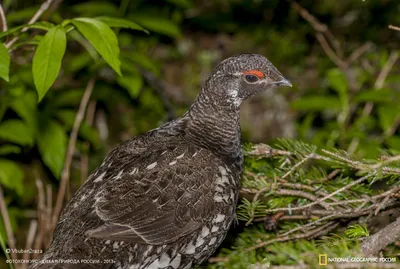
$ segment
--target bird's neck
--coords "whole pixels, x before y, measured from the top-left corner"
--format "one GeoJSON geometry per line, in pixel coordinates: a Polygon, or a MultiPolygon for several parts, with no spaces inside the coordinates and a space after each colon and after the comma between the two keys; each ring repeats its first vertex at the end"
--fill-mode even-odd
{"type": "Polygon", "coordinates": [[[191,141],[199,146],[204,147],[212,151],[217,155],[223,158],[232,159],[241,158],[242,154],[241,144],[240,115],[239,108],[232,104],[218,102],[209,98],[205,95],[200,94],[186,115],[188,118],[186,133],[191,141]]]}

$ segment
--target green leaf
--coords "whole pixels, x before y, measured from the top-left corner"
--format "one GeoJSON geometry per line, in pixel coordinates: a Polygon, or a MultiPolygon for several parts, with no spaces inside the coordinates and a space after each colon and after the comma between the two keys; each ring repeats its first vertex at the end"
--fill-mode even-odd
{"type": "Polygon", "coordinates": [[[61,66],[62,59],[64,55],[66,47],[66,34],[62,26],[58,26],[49,30],[48,32],[41,41],[37,49],[33,58],[33,64],[32,68],[34,81],[35,86],[38,93],[38,97],[39,101],[42,99],[57,77],[61,66]]]}
{"type": "Polygon", "coordinates": [[[397,103],[394,105],[382,105],[378,107],[378,113],[379,123],[382,129],[386,132],[388,132],[400,117],[400,111],[397,103]]]}
{"type": "Polygon", "coordinates": [[[12,100],[10,106],[25,122],[26,124],[34,130],[36,129],[36,117],[37,113],[36,100],[36,94],[32,91],[24,91],[24,93],[17,97],[12,100]]]}
{"type": "Polygon", "coordinates": [[[17,154],[21,152],[21,148],[17,146],[9,144],[7,144],[3,146],[0,146],[0,155],[15,154],[17,154]]]}
{"type": "Polygon", "coordinates": [[[177,24],[172,21],[172,20],[160,17],[154,16],[150,16],[143,14],[137,14],[131,17],[131,19],[135,21],[145,28],[146,29],[162,34],[172,37],[179,37],[181,34],[180,30],[177,24]]]}
{"type": "Polygon", "coordinates": [[[126,19],[109,17],[103,16],[99,16],[101,17],[96,17],[95,19],[99,20],[105,23],[109,26],[111,27],[126,28],[130,29],[143,31],[147,33],[149,32],[136,23],[132,21],[126,19]]]}
{"type": "Polygon", "coordinates": [[[22,196],[23,190],[23,179],[24,175],[23,171],[17,163],[4,159],[0,159],[0,183],[6,187],[10,189],[15,190],[19,196],[22,196]]]}
{"type": "Polygon", "coordinates": [[[32,129],[28,126],[21,120],[8,120],[0,124],[0,138],[20,145],[27,145],[29,146],[33,145],[34,141],[34,137],[32,129]]]}
{"type": "Polygon", "coordinates": [[[136,74],[130,74],[132,75],[124,76],[117,78],[117,83],[122,87],[128,90],[128,91],[130,95],[133,99],[137,98],[143,85],[143,82],[142,77],[136,74]]]}
{"type": "Polygon", "coordinates": [[[37,141],[38,147],[43,161],[52,172],[54,176],[58,178],[60,177],[63,166],[66,153],[67,143],[67,136],[64,130],[61,125],[54,121],[46,121],[41,123],[42,127],[38,129],[37,141]]]}
{"type": "Polygon", "coordinates": [[[335,69],[330,69],[327,73],[327,77],[329,82],[333,89],[334,89],[340,94],[338,95],[346,94],[347,92],[347,80],[345,76],[342,71],[341,71],[337,68],[333,68],[335,69]]]}
{"type": "Polygon", "coordinates": [[[362,91],[358,93],[354,100],[357,102],[367,102],[384,103],[388,103],[395,102],[396,98],[396,97],[393,90],[391,89],[384,89],[378,90],[374,89],[372,90],[362,91]]]}
{"type": "Polygon", "coordinates": [[[10,60],[10,56],[7,49],[4,45],[4,44],[0,42],[0,77],[4,79],[4,80],[8,82],[9,80],[9,74],[10,60]]]}
{"type": "Polygon", "coordinates": [[[291,103],[291,107],[296,110],[305,111],[322,111],[331,109],[336,111],[340,109],[341,105],[340,106],[340,101],[337,97],[329,96],[306,96],[291,103]]]}
{"type": "Polygon", "coordinates": [[[98,20],[89,18],[78,18],[71,21],[83,35],[93,46],[99,53],[108,64],[115,70],[117,74],[121,75],[120,67],[119,52],[118,42],[117,38],[111,28],[104,23],[98,20]]]}

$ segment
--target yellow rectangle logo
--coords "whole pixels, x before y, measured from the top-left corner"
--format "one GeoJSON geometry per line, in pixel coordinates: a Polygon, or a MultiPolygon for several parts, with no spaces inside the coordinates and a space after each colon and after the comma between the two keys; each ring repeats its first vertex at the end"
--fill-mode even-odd
{"type": "Polygon", "coordinates": [[[327,254],[319,254],[319,265],[323,265],[326,266],[328,262],[327,254]]]}

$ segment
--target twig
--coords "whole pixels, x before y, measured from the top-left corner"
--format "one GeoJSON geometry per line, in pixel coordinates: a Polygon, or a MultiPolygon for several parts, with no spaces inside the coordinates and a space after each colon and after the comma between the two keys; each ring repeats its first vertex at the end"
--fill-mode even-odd
{"type": "Polygon", "coordinates": [[[6,19],[4,10],[0,2],[0,17],[2,25],[2,31],[5,32],[8,30],[7,21],[6,19]]]}
{"type": "Polygon", "coordinates": [[[372,43],[371,42],[367,42],[361,46],[357,49],[353,51],[350,55],[347,60],[348,65],[349,64],[353,62],[358,59],[358,58],[372,47],[372,43]]]}
{"type": "MultiPolygon", "coordinates": [[[[2,217],[6,232],[8,240],[8,244],[9,248],[14,249],[16,249],[16,246],[14,236],[12,230],[11,224],[8,212],[4,198],[3,191],[3,190],[0,184],[0,209],[2,217]]],[[[17,256],[15,252],[11,251],[10,255],[12,259],[17,259],[17,256]]]]}
{"type": "Polygon", "coordinates": [[[44,247],[46,248],[50,245],[52,238],[51,234],[52,230],[51,221],[50,222],[52,215],[52,204],[53,206],[52,197],[52,188],[50,184],[47,184],[46,187],[46,209],[45,213],[46,217],[44,218],[48,221],[44,222],[46,223],[45,229],[46,233],[46,239],[44,243],[44,247]]]}
{"type": "Polygon", "coordinates": [[[46,219],[45,210],[45,196],[44,191],[43,184],[38,175],[35,175],[36,179],[35,183],[37,188],[38,196],[37,214],[39,231],[36,237],[35,244],[35,249],[40,249],[42,248],[45,235],[45,232],[46,222],[50,221],[50,219],[46,219]]]}
{"type": "Polygon", "coordinates": [[[64,166],[61,177],[61,181],[54,211],[52,221],[52,228],[54,231],[57,221],[58,217],[61,211],[66,190],[66,189],[70,174],[70,169],[72,161],[73,154],[75,150],[75,147],[79,129],[84,118],[85,112],[91,95],[95,84],[95,79],[94,77],[89,80],[83,96],[77,113],[75,119],[73,127],[71,133],[68,145],[64,166]]]}
{"type": "Polygon", "coordinates": [[[353,186],[358,184],[364,181],[370,177],[370,175],[365,175],[367,176],[362,177],[335,191],[316,201],[306,205],[294,208],[280,208],[270,209],[266,210],[267,213],[281,211],[291,211],[304,209],[320,203],[320,202],[324,201],[337,194],[352,187],[353,186]]]}
{"type": "Polygon", "coordinates": [[[333,229],[337,227],[339,224],[335,222],[328,222],[320,227],[302,234],[298,234],[294,236],[279,236],[279,237],[262,242],[244,250],[243,252],[245,253],[274,243],[279,242],[284,242],[292,240],[299,239],[314,238],[320,236],[329,232],[333,229]]]}
{"type": "Polygon", "coordinates": [[[336,54],[329,45],[322,33],[316,33],[316,37],[319,42],[321,45],[321,46],[329,58],[339,67],[343,69],[347,68],[347,63],[346,63],[341,59],[336,54]]]}
{"type": "Polygon", "coordinates": [[[394,222],[388,225],[375,234],[369,237],[365,240],[361,246],[361,248],[365,255],[377,255],[383,248],[392,243],[400,240],[400,216],[394,222]]]}
{"type": "MultiPolygon", "coordinates": [[[[301,197],[315,202],[318,201],[318,197],[315,196],[310,193],[304,192],[305,191],[293,190],[283,189],[279,189],[277,190],[276,190],[275,194],[279,195],[290,196],[301,197]]],[[[323,202],[318,203],[325,209],[328,210],[332,209],[331,208],[330,204],[323,202]]]]}
{"type": "Polygon", "coordinates": [[[288,156],[292,155],[292,153],[288,151],[281,150],[273,148],[266,144],[258,144],[253,146],[251,151],[247,152],[247,155],[252,156],[272,157],[273,156],[288,156]]]}
{"type": "Polygon", "coordinates": [[[391,29],[395,30],[400,31],[400,27],[392,25],[389,25],[388,28],[391,29]]]}
{"type": "MultiPolygon", "coordinates": [[[[28,232],[28,233],[25,246],[25,250],[27,250],[31,249],[34,241],[35,236],[37,229],[38,222],[35,220],[31,220],[30,225],[28,232]]],[[[28,252],[24,252],[22,259],[25,260],[31,259],[30,258],[29,252],[28,252]]]]}
{"type": "MultiPolygon", "coordinates": [[[[30,20],[27,24],[29,25],[35,23],[39,18],[49,7],[53,1],[54,0],[46,0],[46,1],[42,3],[41,7],[39,9],[30,20]]],[[[6,48],[9,48],[20,38],[17,36],[14,38],[4,46],[6,46],[6,48]]],[[[20,31],[24,32],[29,28],[25,27],[20,31]]]]}

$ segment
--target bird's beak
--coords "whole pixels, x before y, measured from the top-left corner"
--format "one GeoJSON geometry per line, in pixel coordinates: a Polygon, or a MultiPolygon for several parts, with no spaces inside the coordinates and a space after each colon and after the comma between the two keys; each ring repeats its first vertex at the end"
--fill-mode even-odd
{"type": "Polygon", "coordinates": [[[285,86],[292,87],[292,84],[288,79],[284,78],[278,82],[277,83],[278,86],[285,86]]]}

